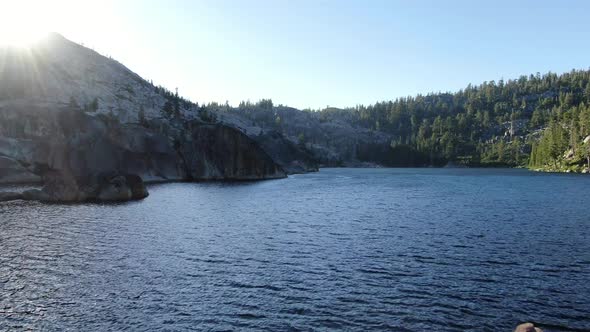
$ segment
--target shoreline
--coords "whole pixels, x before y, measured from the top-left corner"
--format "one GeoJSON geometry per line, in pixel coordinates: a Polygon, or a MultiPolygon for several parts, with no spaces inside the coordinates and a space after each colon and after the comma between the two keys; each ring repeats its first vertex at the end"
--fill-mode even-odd
{"type": "MultiPolygon", "coordinates": [[[[301,172],[290,174],[284,177],[272,177],[257,179],[228,179],[218,178],[193,180],[187,179],[158,179],[152,178],[142,181],[147,185],[153,185],[173,183],[243,183],[264,181],[285,179],[293,175],[300,175],[311,174],[319,172],[323,169],[458,169],[520,169],[538,173],[561,174],[590,175],[590,173],[585,173],[580,171],[547,169],[523,167],[499,167],[495,166],[491,167],[479,166],[448,167],[444,166],[424,166],[402,167],[390,167],[379,165],[370,166],[364,165],[356,166],[320,166],[317,171],[301,172]]],[[[36,181],[34,182],[0,182],[0,189],[5,189],[13,187],[25,187],[38,188],[43,186],[43,182],[36,181]]]]}

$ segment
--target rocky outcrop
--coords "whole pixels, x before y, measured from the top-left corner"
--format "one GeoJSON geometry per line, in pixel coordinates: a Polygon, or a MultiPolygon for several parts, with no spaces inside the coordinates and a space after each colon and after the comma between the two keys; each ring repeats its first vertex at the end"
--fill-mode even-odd
{"type": "Polygon", "coordinates": [[[311,155],[304,147],[298,146],[277,131],[269,131],[253,137],[256,142],[260,144],[263,149],[271,156],[274,161],[290,174],[295,174],[311,172],[317,172],[319,169],[319,165],[311,155]]]}
{"type": "Polygon", "coordinates": [[[142,199],[149,195],[148,191],[142,179],[136,175],[129,174],[125,175],[118,175],[107,177],[103,177],[102,182],[96,195],[96,199],[100,201],[122,201],[142,199]]]}
{"type": "Polygon", "coordinates": [[[179,153],[184,161],[188,178],[192,180],[251,180],[285,178],[286,174],[284,170],[274,162],[257,143],[244,134],[230,127],[212,124],[198,124],[191,127],[188,137],[181,145],[179,153]]]}
{"type": "MultiPolygon", "coordinates": [[[[54,107],[68,104],[72,100],[83,109],[97,100],[96,105],[89,110],[99,114],[114,113],[119,121],[125,123],[138,123],[140,111],[148,118],[155,118],[161,116],[161,111],[167,100],[153,85],[115,60],[105,57],[90,49],[70,41],[58,34],[53,34],[38,42],[33,49],[24,52],[18,48],[5,48],[0,45],[0,60],[2,64],[0,71],[0,106],[17,105],[23,98],[44,107],[54,107]]],[[[194,109],[194,105],[180,105],[179,113],[188,114],[194,109]]]]}
{"type": "Polygon", "coordinates": [[[70,203],[94,201],[99,202],[114,202],[136,200],[143,199],[149,195],[147,188],[139,176],[128,174],[102,174],[93,176],[79,177],[75,177],[70,174],[64,174],[56,172],[49,172],[45,177],[45,184],[42,189],[33,189],[27,190],[21,193],[13,192],[0,192],[0,201],[23,200],[30,200],[55,203],[70,203]]]}
{"type": "Polygon", "coordinates": [[[223,111],[214,111],[215,116],[222,124],[236,129],[243,133],[255,141],[272,159],[276,163],[288,174],[295,174],[311,172],[315,172],[319,170],[319,165],[318,160],[312,156],[312,152],[297,138],[288,137],[285,133],[275,129],[269,128],[264,128],[247,118],[246,114],[248,110],[227,108],[223,111]]]}
{"type": "Polygon", "coordinates": [[[314,171],[316,164],[330,167],[347,165],[367,161],[388,165],[388,157],[394,153],[390,148],[393,135],[352,125],[346,121],[346,112],[334,110],[334,118],[328,120],[323,118],[327,113],[305,111],[283,106],[269,108],[250,104],[236,108],[222,109],[215,113],[219,119],[245,132],[262,146],[273,159],[289,172],[297,173],[301,171],[314,171]],[[300,150],[294,153],[296,159],[288,155],[287,151],[300,150]],[[344,118],[335,115],[342,114],[344,118]],[[284,138],[277,138],[277,134],[284,138]]]}
{"type": "MultiPolygon", "coordinates": [[[[136,174],[146,181],[215,180],[256,180],[286,177],[286,171],[253,139],[230,125],[206,122],[200,114],[198,106],[146,81],[119,63],[84,47],[68,41],[58,35],[53,35],[30,52],[22,54],[17,50],[0,49],[0,83],[0,134],[0,182],[23,182],[38,181],[40,176],[50,171],[68,174],[77,179],[103,173],[136,174]]],[[[117,192],[112,188],[111,195],[125,197],[126,192],[117,192]]],[[[80,198],[63,196],[63,200],[80,200],[80,198]]],[[[285,165],[292,169],[290,160],[285,165]]],[[[68,189],[71,183],[63,183],[68,189]]]]}
{"type": "Polygon", "coordinates": [[[50,170],[79,177],[108,172],[115,172],[123,174],[137,174],[149,180],[178,180],[184,177],[177,159],[177,155],[166,136],[135,125],[124,126],[105,117],[88,115],[84,113],[66,109],[56,110],[31,107],[24,109],[0,110],[11,121],[0,121],[0,133],[8,126],[23,126],[27,129],[7,137],[0,136],[0,155],[28,166],[29,171],[41,175],[50,170]],[[18,118],[12,118],[13,113],[18,113],[18,118]]]}
{"type": "Polygon", "coordinates": [[[167,122],[154,120],[145,126],[134,124],[122,124],[106,116],[93,116],[80,111],[64,108],[60,110],[46,109],[31,106],[19,109],[1,110],[8,121],[0,121],[0,133],[5,127],[20,126],[26,129],[9,137],[0,137],[0,156],[15,168],[19,163],[30,166],[27,171],[39,174],[52,170],[78,177],[111,172],[122,174],[136,174],[147,181],[210,180],[256,180],[286,177],[285,172],[251,139],[239,131],[219,124],[208,124],[196,121],[188,122],[181,121],[167,122]]]}

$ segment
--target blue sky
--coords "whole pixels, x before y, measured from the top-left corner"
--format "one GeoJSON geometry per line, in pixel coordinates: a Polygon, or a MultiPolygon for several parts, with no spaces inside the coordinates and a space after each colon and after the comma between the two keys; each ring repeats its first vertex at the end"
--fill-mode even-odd
{"type": "Polygon", "coordinates": [[[77,21],[62,20],[56,26],[65,36],[112,56],[146,78],[172,89],[178,87],[181,94],[197,102],[217,101],[237,104],[240,100],[270,98],[275,102],[297,107],[351,106],[420,93],[458,90],[470,83],[478,84],[484,81],[515,78],[522,74],[568,71],[573,68],[586,69],[590,67],[590,19],[590,1],[442,1],[332,0],[328,1],[294,0],[139,1],[130,0],[79,4],[77,21]]]}

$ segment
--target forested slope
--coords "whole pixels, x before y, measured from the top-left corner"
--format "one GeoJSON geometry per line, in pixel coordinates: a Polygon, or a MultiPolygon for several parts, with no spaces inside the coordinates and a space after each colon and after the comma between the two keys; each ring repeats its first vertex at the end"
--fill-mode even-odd
{"type": "Polygon", "coordinates": [[[524,166],[529,165],[539,168],[560,163],[564,153],[573,147],[573,155],[568,162],[577,164],[585,155],[586,151],[583,139],[590,134],[590,70],[575,70],[560,75],[552,73],[523,76],[515,80],[485,82],[479,85],[469,85],[464,89],[454,93],[432,93],[343,109],[329,108],[318,110],[301,110],[280,106],[274,106],[269,99],[256,103],[244,102],[236,108],[213,105],[206,106],[219,114],[231,113],[244,119],[254,126],[280,131],[312,152],[315,157],[325,165],[343,165],[369,162],[389,166],[441,166],[450,162],[472,166],[524,166]],[[531,150],[534,158],[530,160],[531,150]]]}

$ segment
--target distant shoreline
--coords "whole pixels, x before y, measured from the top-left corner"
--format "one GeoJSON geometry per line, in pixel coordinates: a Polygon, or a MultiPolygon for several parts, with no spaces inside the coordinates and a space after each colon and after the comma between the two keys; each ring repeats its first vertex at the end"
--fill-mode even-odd
{"type": "MultiPolygon", "coordinates": [[[[520,169],[538,173],[561,174],[566,174],[587,175],[590,173],[585,173],[573,171],[547,169],[523,167],[495,166],[464,166],[458,167],[436,166],[419,166],[397,167],[393,167],[378,165],[373,166],[365,165],[360,165],[356,166],[320,166],[318,172],[309,172],[290,174],[288,175],[302,175],[320,172],[322,169],[458,169],[520,169]]],[[[152,185],[174,183],[245,183],[285,179],[283,178],[270,178],[266,179],[206,179],[194,180],[172,179],[147,179],[143,181],[147,185],[152,185]]],[[[26,187],[37,188],[43,186],[43,182],[9,182],[0,184],[1,189],[16,187],[26,187]]]]}

